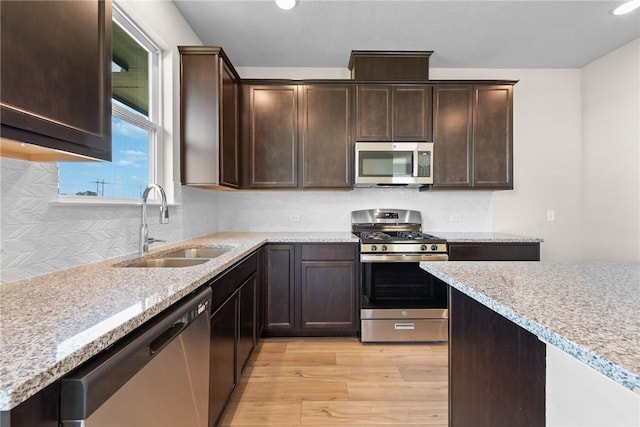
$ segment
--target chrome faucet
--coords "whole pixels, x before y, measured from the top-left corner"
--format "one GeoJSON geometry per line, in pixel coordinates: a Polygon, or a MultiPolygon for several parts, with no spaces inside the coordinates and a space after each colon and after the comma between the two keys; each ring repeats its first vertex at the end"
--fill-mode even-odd
{"type": "Polygon", "coordinates": [[[148,237],[148,233],[146,209],[148,196],[152,189],[157,189],[161,195],[162,203],[160,209],[160,224],[165,224],[169,223],[169,213],[165,191],[160,185],[154,184],[150,184],[144,191],[142,197],[142,213],[140,233],[140,252],[148,252],[148,248],[149,244],[163,241],[148,237]]]}

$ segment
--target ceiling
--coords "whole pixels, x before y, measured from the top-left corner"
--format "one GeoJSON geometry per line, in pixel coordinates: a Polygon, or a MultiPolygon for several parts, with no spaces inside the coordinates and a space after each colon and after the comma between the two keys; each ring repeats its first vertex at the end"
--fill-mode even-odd
{"type": "Polygon", "coordinates": [[[347,67],[351,50],[434,50],[430,63],[432,68],[579,68],[640,36],[640,9],[623,16],[610,15],[610,10],[622,1],[512,0],[491,1],[427,0],[300,0],[294,9],[287,11],[279,9],[272,0],[173,0],[204,45],[221,45],[236,67],[347,67]]]}

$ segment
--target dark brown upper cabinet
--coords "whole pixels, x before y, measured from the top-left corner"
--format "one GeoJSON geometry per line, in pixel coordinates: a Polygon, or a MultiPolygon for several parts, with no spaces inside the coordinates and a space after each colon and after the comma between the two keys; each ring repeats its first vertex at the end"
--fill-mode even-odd
{"type": "Polygon", "coordinates": [[[513,108],[513,84],[463,84],[459,85],[436,85],[434,91],[434,188],[445,189],[513,189],[513,142],[512,138],[513,108]]]}
{"type": "Polygon", "coordinates": [[[353,85],[349,84],[312,84],[308,85],[248,83],[242,86],[243,158],[243,188],[278,189],[290,188],[303,189],[352,188],[352,116],[353,85]]]}
{"type": "Polygon", "coordinates": [[[352,177],[353,149],[352,140],[352,104],[353,85],[308,85],[299,87],[301,96],[299,122],[302,151],[302,188],[352,188],[352,177]]]}
{"type": "Polygon", "coordinates": [[[204,187],[215,187],[219,185],[235,188],[240,187],[240,170],[238,93],[239,77],[223,50],[218,47],[199,46],[195,47],[179,47],[181,58],[181,131],[180,135],[181,145],[181,182],[185,185],[204,187]]]}
{"type": "Polygon", "coordinates": [[[244,156],[246,167],[244,171],[248,188],[298,188],[298,85],[249,85],[243,87],[243,104],[247,112],[247,119],[244,125],[245,134],[243,138],[246,148],[244,156]]]}
{"type": "Polygon", "coordinates": [[[48,1],[2,1],[0,32],[0,109],[2,155],[38,161],[84,160],[88,158],[111,161],[111,56],[112,24],[110,0],[88,0],[70,2],[48,1]],[[19,143],[33,144],[27,146],[19,143]]]}
{"type": "Polygon", "coordinates": [[[411,141],[426,142],[432,140],[432,87],[428,85],[357,85],[356,118],[356,141],[411,141]]]}

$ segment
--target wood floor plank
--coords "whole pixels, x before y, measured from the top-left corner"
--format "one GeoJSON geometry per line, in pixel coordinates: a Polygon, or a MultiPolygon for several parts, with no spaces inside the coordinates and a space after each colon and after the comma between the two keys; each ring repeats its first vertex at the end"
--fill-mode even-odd
{"type": "Polygon", "coordinates": [[[303,379],[299,380],[274,381],[270,383],[266,382],[254,382],[250,381],[244,385],[241,398],[243,402],[297,402],[309,400],[325,401],[340,400],[348,400],[347,386],[345,381],[340,382],[336,381],[318,383],[318,382],[303,379]]]}
{"type": "Polygon", "coordinates": [[[353,365],[371,365],[376,366],[380,365],[403,366],[418,366],[431,365],[442,366],[448,364],[448,355],[442,354],[418,351],[388,351],[390,352],[370,353],[360,353],[356,354],[350,353],[340,353],[336,354],[336,363],[339,365],[344,365],[348,366],[353,365]]]}
{"type": "Polygon", "coordinates": [[[301,426],[326,425],[358,425],[362,424],[379,425],[391,425],[395,426],[402,425],[447,425],[447,406],[445,402],[382,402],[378,401],[370,402],[315,402],[307,401],[302,403],[301,426]]]}
{"type": "Polygon", "coordinates": [[[250,359],[248,363],[251,366],[312,366],[310,365],[323,366],[336,365],[336,357],[335,353],[324,352],[308,353],[291,353],[287,352],[283,353],[279,353],[259,352],[255,358],[250,359]]]}
{"type": "Polygon", "coordinates": [[[301,406],[300,402],[249,402],[242,401],[238,402],[231,402],[226,410],[223,418],[218,427],[240,426],[249,427],[265,427],[300,426],[301,416],[301,406]]]}
{"type": "Polygon", "coordinates": [[[387,382],[381,387],[378,382],[372,381],[368,382],[356,381],[347,381],[348,396],[350,401],[408,401],[427,402],[436,401],[447,402],[448,396],[448,381],[421,382],[387,382]]]}
{"type": "Polygon", "coordinates": [[[336,381],[340,382],[349,381],[361,381],[374,380],[378,382],[401,381],[408,381],[397,367],[393,366],[340,366],[336,365],[328,366],[300,366],[282,367],[271,365],[267,366],[251,366],[246,368],[242,380],[256,382],[264,382],[285,381],[293,379],[306,379],[310,381],[336,381]]]}
{"type": "Polygon", "coordinates": [[[430,365],[424,366],[400,366],[398,369],[403,380],[408,382],[419,381],[448,381],[448,367],[446,364],[443,366],[434,366],[430,365]]]}

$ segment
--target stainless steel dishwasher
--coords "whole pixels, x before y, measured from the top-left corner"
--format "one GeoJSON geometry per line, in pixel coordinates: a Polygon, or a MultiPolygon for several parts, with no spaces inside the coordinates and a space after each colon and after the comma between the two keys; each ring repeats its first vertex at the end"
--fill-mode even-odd
{"type": "Polygon", "coordinates": [[[62,380],[60,406],[61,426],[66,427],[164,427],[206,427],[208,421],[210,322],[211,288],[206,289],[186,298],[164,312],[96,358],[76,370],[62,380]]]}

